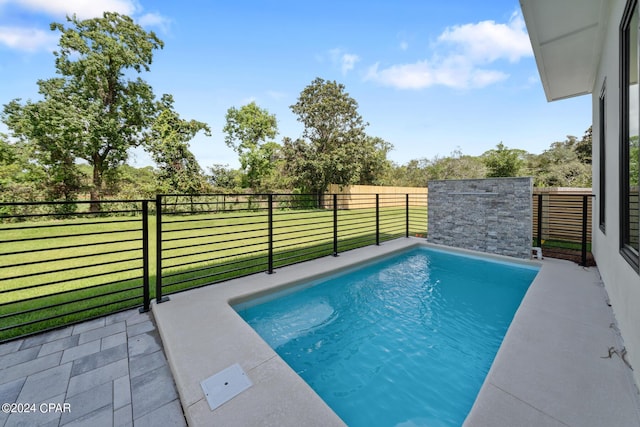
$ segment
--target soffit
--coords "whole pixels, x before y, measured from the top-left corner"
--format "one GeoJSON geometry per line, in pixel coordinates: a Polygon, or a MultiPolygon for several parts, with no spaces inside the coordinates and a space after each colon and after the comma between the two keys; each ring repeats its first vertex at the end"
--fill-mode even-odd
{"type": "Polygon", "coordinates": [[[608,11],[608,1],[601,0],[520,0],[521,6],[547,100],[551,101],[591,93],[593,89],[601,52],[608,11]]]}

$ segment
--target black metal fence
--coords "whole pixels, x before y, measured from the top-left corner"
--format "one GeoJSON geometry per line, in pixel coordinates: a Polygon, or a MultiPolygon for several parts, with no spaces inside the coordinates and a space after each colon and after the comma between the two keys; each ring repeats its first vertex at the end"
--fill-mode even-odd
{"type": "Polygon", "coordinates": [[[235,194],[231,195],[158,195],[156,200],[100,201],[100,212],[91,212],[89,201],[34,203],[0,203],[0,342],[135,307],[148,310],[151,299],[165,300],[164,295],[258,272],[273,272],[276,268],[381,242],[403,236],[426,235],[427,221],[426,196],[402,195],[368,195],[352,200],[341,195],[315,196],[295,194],[235,194]]]}
{"type": "MultiPolygon", "coordinates": [[[[100,201],[100,212],[92,212],[89,201],[34,203],[0,203],[0,342],[134,307],[148,310],[152,298],[162,301],[171,293],[260,272],[272,273],[275,269],[292,264],[402,237],[427,235],[427,196],[406,194],[326,195],[321,197],[297,194],[212,194],[208,195],[158,195],[156,200],[100,201]]],[[[577,255],[576,261],[584,265],[588,263],[591,240],[591,195],[535,194],[534,198],[533,245],[542,247],[545,256],[566,258],[567,251],[577,255]]]]}
{"type": "Polygon", "coordinates": [[[592,237],[592,204],[593,196],[589,194],[543,193],[533,195],[533,225],[534,246],[541,247],[544,256],[574,260],[584,266],[594,263],[590,253],[592,237]]]}
{"type": "Polygon", "coordinates": [[[272,273],[276,268],[328,255],[336,256],[341,252],[403,236],[426,234],[427,222],[426,211],[427,195],[359,195],[356,201],[349,196],[333,194],[320,197],[296,194],[238,194],[234,195],[201,195],[197,196],[159,195],[155,203],[159,206],[156,216],[157,238],[156,247],[156,279],[155,296],[161,300],[165,295],[185,289],[206,285],[259,272],[272,273]]]}
{"type": "Polygon", "coordinates": [[[145,200],[131,201],[101,201],[101,212],[90,212],[88,202],[2,203],[0,218],[0,341],[92,318],[123,309],[140,306],[148,308],[149,252],[148,214],[149,202],[145,200]]]}

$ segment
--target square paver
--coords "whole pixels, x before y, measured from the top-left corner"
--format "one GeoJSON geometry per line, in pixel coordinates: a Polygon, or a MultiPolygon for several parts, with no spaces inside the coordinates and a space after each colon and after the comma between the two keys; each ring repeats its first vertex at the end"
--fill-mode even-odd
{"type": "Polygon", "coordinates": [[[113,412],[111,406],[105,406],[86,415],[80,418],[74,420],[68,423],[60,423],[60,426],[71,427],[84,427],[88,426],[95,427],[113,427],[113,412]]]}
{"type": "Polygon", "coordinates": [[[73,328],[72,335],[78,335],[84,332],[100,328],[105,326],[105,317],[99,318],[87,321],[77,324],[73,328]]]}
{"type": "Polygon", "coordinates": [[[161,425],[164,427],[185,427],[186,423],[181,405],[178,400],[173,400],[167,404],[135,420],[135,427],[153,427],[161,425]]]}
{"type": "Polygon", "coordinates": [[[23,339],[20,339],[16,340],[10,341],[6,343],[0,344],[0,356],[2,356],[6,354],[15,352],[19,350],[23,343],[23,339]]]}
{"type": "Polygon", "coordinates": [[[101,347],[101,343],[98,339],[90,342],[83,344],[64,350],[61,361],[61,363],[66,363],[83,357],[91,354],[99,352],[101,347]]]}
{"type": "Polygon", "coordinates": [[[16,365],[36,359],[40,351],[41,345],[37,345],[29,348],[13,352],[0,357],[0,367],[5,368],[5,369],[16,365]]]}
{"type": "Polygon", "coordinates": [[[79,335],[72,335],[67,337],[66,337],[53,341],[43,344],[38,355],[39,357],[57,352],[59,351],[63,351],[69,348],[74,347],[78,345],[79,335]]]}
{"type": "Polygon", "coordinates": [[[146,354],[130,357],[130,376],[133,378],[160,367],[166,365],[167,363],[166,359],[162,350],[159,350],[155,352],[150,354],[146,354]]]}
{"type": "Polygon", "coordinates": [[[73,361],[73,367],[71,373],[72,377],[115,362],[119,360],[127,358],[127,347],[126,343],[105,350],[82,357],[73,361]]]}
{"type": "Polygon", "coordinates": [[[128,375],[128,359],[121,359],[116,362],[84,373],[76,376],[71,377],[67,394],[67,398],[77,394],[82,393],[96,386],[109,382],[109,384],[116,379],[128,375]]]}
{"type": "Polygon", "coordinates": [[[71,397],[67,397],[66,402],[70,404],[71,410],[70,412],[62,414],[61,421],[61,426],[74,420],[81,419],[95,411],[99,411],[106,407],[112,413],[113,384],[110,381],[98,386],[90,388],[81,393],[71,397]]]}
{"type": "Polygon", "coordinates": [[[16,402],[19,395],[26,380],[26,377],[23,377],[0,385],[0,403],[12,403],[16,402]]]}
{"type": "Polygon", "coordinates": [[[127,333],[128,337],[132,337],[137,335],[143,333],[155,330],[155,326],[151,320],[147,320],[142,322],[133,324],[131,325],[127,325],[127,333]]]}
{"type": "Polygon", "coordinates": [[[39,372],[53,367],[59,365],[62,356],[62,352],[52,354],[38,358],[19,364],[12,366],[11,369],[6,369],[2,371],[3,381],[7,382],[39,372]]]}
{"type": "Polygon", "coordinates": [[[163,349],[162,344],[158,332],[154,330],[154,331],[143,333],[130,338],[128,339],[129,356],[133,357],[146,354],[150,354],[163,349]]]}
{"type": "Polygon", "coordinates": [[[21,349],[25,349],[63,338],[71,335],[72,331],[72,327],[66,327],[35,335],[24,339],[22,344],[21,349]]]}
{"type": "Polygon", "coordinates": [[[117,346],[121,344],[127,344],[127,332],[121,332],[116,334],[105,337],[101,339],[101,350],[105,350],[109,348],[117,346]]]}
{"type": "Polygon", "coordinates": [[[147,321],[151,319],[151,315],[150,312],[146,312],[148,313],[138,313],[130,317],[126,320],[127,327],[129,327],[135,324],[136,324],[147,321]]]}
{"type": "Polygon", "coordinates": [[[17,401],[19,402],[42,403],[46,403],[47,399],[66,392],[69,383],[71,368],[71,362],[60,366],[53,367],[29,376],[23,386],[17,401]]]}
{"type": "Polygon", "coordinates": [[[79,344],[83,344],[91,341],[96,340],[125,331],[126,327],[125,322],[118,322],[110,325],[95,329],[84,332],[80,334],[79,344]]]}
{"type": "MultiPolygon", "coordinates": [[[[51,427],[58,426],[59,420],[62,414],[62,412],[45,410],[41,412],[39,404],[43,402],[38,402],[35,413],[11,413],[4,425],[6,427],[21,427],[26,426],[51,427]]],[[[46,403],[63,404],[65,395],[61,394],[47,399],[46,403]]]]}
{"type": "Polygon", "coordinates": [[[168,366],[163,366],[147,373],[131,379],[131,383],[133,410],[133,414],[134,420],[153,411],[178,398],[172,375],[168,366]]]}

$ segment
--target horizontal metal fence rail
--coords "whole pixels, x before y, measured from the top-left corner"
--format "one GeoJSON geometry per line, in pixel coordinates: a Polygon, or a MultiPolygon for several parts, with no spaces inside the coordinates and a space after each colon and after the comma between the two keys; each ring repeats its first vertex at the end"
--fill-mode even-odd
{"type": "Polygon", "coordinates": [[[148,309],[149,267],[148,258],[148,201],[140,200],[100,201],[100,212],[90,212],[90,202],[0,203],[0,341],[58,327],[133,307],[148,309]]]}
{"type": "Polygon", "coordinates": [[[328,197],[294,194],[217,194],[213,195],[160,195],[154,200],[122,200],[100,201],[98,205],[89,201],[17,203],[0,203],[0,341],[40,332],[133,307],[148,310],[152,297],[165,302],[165,294],[263,271],[270,273],[276,268],[380,242],[404,235],[426,236],[426,196],[402,195],[364,195],[354,202],[337,195],[328,197]]]}
{"type": "Polygon", "coordinates": [[[544,255],[550,257],[565,258],[573,253],[579,254],[579,265],[586,265],[588,254],[591,250],[591,216],[593,196],[584,194],[548,194],[537,194],[533,196],[533,225],[534,246],[541,247],[544,255]]]}
{"type": "Polygon", "coordinates": [[[361,195],[357,201],[344,199],[345,195],[273,194],[240,194],[222,195],[211,194],[198,196],[158,195],[156,202],[158,208],[156,214],[157,237],[156,242],[157,270],[155,296],[163,301],[165,295],[182,290],[211,284],[259,272],[271,273],[277,268],[328,255],[337,256],[340,252],[403,236],[415,235],[426,236],[426,195],[361,195]]]}

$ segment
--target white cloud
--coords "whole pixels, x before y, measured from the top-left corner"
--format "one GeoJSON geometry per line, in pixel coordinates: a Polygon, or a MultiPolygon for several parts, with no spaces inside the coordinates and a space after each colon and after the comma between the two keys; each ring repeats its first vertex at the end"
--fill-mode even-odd
{"type": "MultiPolygon", "coordinates": [[[[45,15],[59,21],[63,20],[65,16],[76,15],[78,19],[88,19],[102,16],[105,11],[118,13],[134,17],[138,14],[142,13],[142,9],[137,0],[0,0],[0,6],[10,4],[20,9],[22,13],[28,13],[45,15]]],[[[60,34],[50,33],[48,26],[44,29],[0,25],[0,44],[7,46],[12,49],[32,52],[39,50],[54,50],[60,34]]],[[[137,18],[137,22],[142,26],[152,26],[159,27],[165,33],[168,29],[170,20],[157,13],[147,13],[137,18]]]]}
{"type": "Polygon", "coordinates": [[[155,27],[160,28],[163,32],[167,32],[169,28],[171,21],[167,18],[157,13],[146,13],[137,19],[137,23],[141,26],[146,27],[155,27]]]}
{"type": "Polygon", "coordinates": [[[345,75],[350,71],[354,69],[355,65],[360,59],[359,55],[344,52],[341,48],[337,48],[329,51],[329,55],[333,64],[339,66],[343,75],[345,75]]]}
{"type": "Polygon", "coordinates": [[[446,28],[442,34],[437,38],[431,58],[408,64],[399,64],[380,69],[379,63],[370,67],[364,79],[401,89],[421,89],[437,85],[462,89],[469,88],[481,88],[507,79],[510,75],[497,69],[489,69],[490,65],[499,60],[507,60],[513,64],[523,57],[532,56],[532,51],[523,18],[519,12],[514,12],[506,25],[486,20],[475,24],[468,24],[446,28]]]}
{"type": "Polygon", "coordinates": [[[34,12],[38,12],[53,16],[60,17],[76,14],[78,18],[83,19],[92,18],[101,16],[104,11],[116,12],[128,15],[132,15],[140,8],[134,0],[4,0],[1,2],[7,4],[12,3],[34,12]]]}
{"type": "Polygon", "coordinates": [[[354,54],[346,54],[346,53],[342,55],[341,60],[341,67],[342,73],[343,75],[350,71],[354,68],[356,62],[360,60],[359,56],[354,54]]]}
{"type": "Polygon", "coordinates": [[[408,50],[409,46],[408,42],[404,41],[403,41],[401,42],[400,43],[400,48],[403,52],[404,51],[408,50]]]}
{"type": "Polygon", "coordinates": [[[34,52],[40,50],[54,50],[57,44],[58,37],[50,31],[45,31],[35,28],[14,27],[0,26],[0,44],[1,44],[13,49],[17,49],[29,52],[34,52]]]}
{"type": "Polygon", "coordinates": [[[446,86],[459,89],[483,87],[508,78],[508,74],[499,71],[482,69],[470,67],[464,59],[456,58],[439,63],[433,64],[426,60],[410,64],[395,65],[382,70],[379,69],[379,63],[370,67],[364,79],[373,80],[400,89],[421,89],[436,85],[446,86]]]}
{"type": "Polygon", "coordinates": [[[532,55],[532,50],[523,17],[519,12],[514,12],[507,24],[500,24],[493,21],[483,21],[476,24],[467,24],[448,28],[437,38],[440,43],[451,43],[474,61],[485,62],[491,62],[505,58],[512,62],[516,62],[522,57],[532,55]]]}

